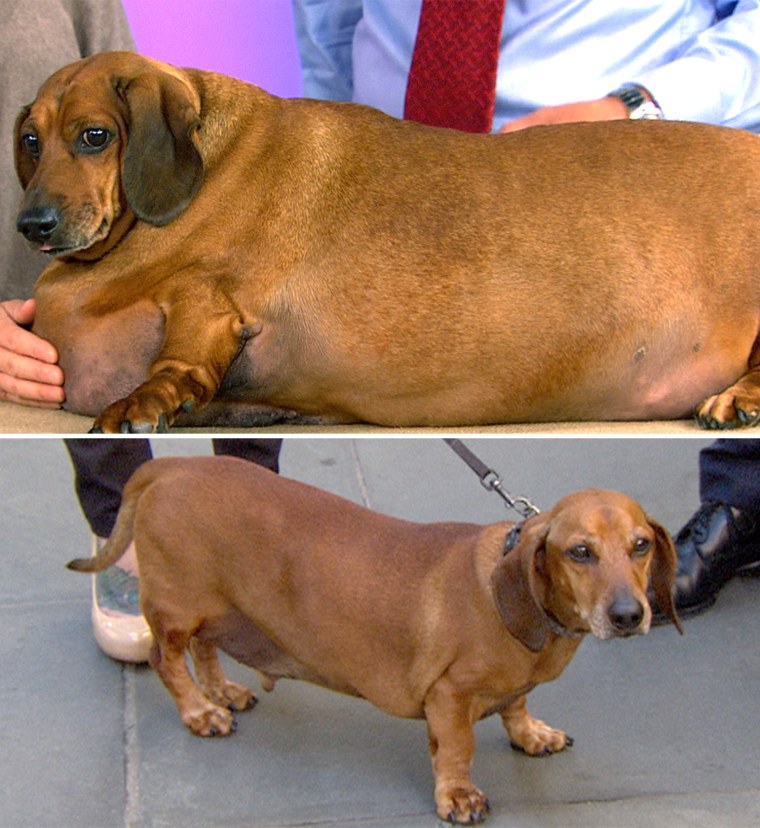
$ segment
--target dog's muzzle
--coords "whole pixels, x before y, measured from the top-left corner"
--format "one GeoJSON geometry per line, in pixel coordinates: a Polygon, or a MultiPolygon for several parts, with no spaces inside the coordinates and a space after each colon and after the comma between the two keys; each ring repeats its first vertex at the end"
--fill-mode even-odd
{"type": "Polygon", "coordinates": [[[633,635],[638,632],[643,620],[645,611],[643,606],[629,591],[622,591],[616,595],[607,609],[607,616],[615,634],[621,636],[633,635]]]}
{"type": "Polygon", "coordinates": [[[19,212],[16,225],[18,230],[29,242],[39,245],[48,244],[59,227],[61,218],[58,209],[50,207],[33,207],[19,212]]]}

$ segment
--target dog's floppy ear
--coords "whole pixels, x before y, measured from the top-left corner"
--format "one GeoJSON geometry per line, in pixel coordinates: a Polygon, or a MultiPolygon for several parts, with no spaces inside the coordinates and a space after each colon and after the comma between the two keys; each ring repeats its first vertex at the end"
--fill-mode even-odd
{"type": "Polygon", "coordinates": [[[36,164],[34,160],[24,149],[22,145],[22,140],[21,127],[31,111],[31,106],[24,106],[16,118],[14,129],[14,156],[16,171],[20,182],[23,188],[26,189],[34,174],[36,169],[36,164]]]}
{"type": "Polygon", "coordinates": [[[167,73],[151,72],[126,80],[117,81],[115,89],[126,105],[129,135],[123,161],[122,180],[127,203],[138,218],[154,225],[166,225],[174,219],[188,206],[203,180],[204,169],[203,160],[196,144],[196,135],[200,122],[199,113],[189,91],[181,81],[167,73]]]}
{"type": "Polygon", "coordinates": [[[651,572],[651,587],[660,610],[673,622],[680,634],[684,634],[676,611],[673,594],[677,564],[677,553],[669,532],[651,516],[647,515],[647,521],[655,533],[655,548],[652,561],[651,572]]]}
{"type": "Polygon", "coordinates": [[[521,530],[518,544],[502,558],[494,569],[491,580],[496,606],[509,632],[533,652],[539,652],[545,644],[547,636],[547,627],[541,606],[538,586],[540,577],[538,570],[549,530],[549,519],[542,514],[526,521],[521,530]]]}

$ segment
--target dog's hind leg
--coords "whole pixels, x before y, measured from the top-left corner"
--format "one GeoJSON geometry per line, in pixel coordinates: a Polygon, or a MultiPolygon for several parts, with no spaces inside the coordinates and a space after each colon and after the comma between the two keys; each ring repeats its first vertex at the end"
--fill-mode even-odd
{"type": "Polygon", "coordinates": [[[701,427],[711,429],[725,429],[757,425],[760,421],[760,333],[758,333],[747,362],[748,371],[733,384],[720,393],[709,397],[695,408],[695,419],[701,427]]]}
{"type": "Polygon", "coordinates": [[[707,398],[696,408],[695,417],[698,424],[705,428],[714,429],[725,429],[757,425],[760,421],[760,366],[756,366],[734,384],[719,394],[707,398]]]}
{"type": "Polygon", "coordinates": [[[257,702],[257,698],[253,692],[243,685],[228,680],[219,664],[216,646],[210,642],[205,641],[195,636],[190,640],[189,649],[195,670],[196,677],[206,697],[216,704],[237,711],[242,711],[253,707],[257,702]]]}
{"type": "Polygon", "coordinates": [[[227,735],[235,730],[235,722],[233,714],[227,707],[215,703],[205,696],[188,671],[185,655],[191,636],[185,632],[169,631],[163,635],[156,632],[157,627],[153,627],[155,639],[149,658],[150,663],[176,703],[182,721],[195,735],[206,736],[227,735]]]}

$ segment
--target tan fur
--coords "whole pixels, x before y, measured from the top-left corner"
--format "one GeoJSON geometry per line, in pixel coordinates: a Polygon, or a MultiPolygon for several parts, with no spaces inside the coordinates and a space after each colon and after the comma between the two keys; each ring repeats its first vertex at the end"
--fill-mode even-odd
{"type": "Polygon", "coordinates": [[[389,714],[426,719],[436,780],[435,804],[440,817],[462,822],[484,819],[488,802],[469,778],[474,749],[473,723],[487,715],[500,713],[512,744],[535,756],[561,750],[569,743],[565,734],[529,716],[524,696],[537,684],[556,678],[567,665],[586,631],[603,638],[648,632],[651,616],[645,590],[650,576],[659,603],[677,624],[671,596],[676,556],[670,537],[634,502],[620,493],[590,490],[571,495],[524,525],[518,545],[504,557],[504,539],[512,524],[413,523],[377,514],[340,498],[234,458],[172,458],[147,462],[129,481],[113,535],[97,558],[72,561],[71,568],[94,572],[114,563],[134,539],[140,567],[142,608],[156,639],[150,661],[176,702],[182,721],[198,735],[228,734],[233,728],[233,712],[254,704],[255,696],[243,686],[226,681],[215,656],[217,647],[258,670],[267,690],[280,678],[301,679],[364,698],[389,714]],[[622,602],[636,602],[641,614],[621,627],[611,623],[622,602]],[[584,543],[595,558],[578,564],[567,553],[584,543]],[[191,678],[183,656],[190,650],[199,683],[191,678]],[[648,547],[635,555],[636,540],[648,547]]]}
{"type": "Polygon", "coordinates": [[[733,426],[756,420],[760,407],[756,344],[759,320],[760,140],[738,130],[668,122],[613,122],[542,127],[502,136],[470,135],[403,122],[358,105],[274,98],[256,87],[219,75],[171,68],[130,53],[105,53],[64,68],[47,82],[17,127],[17,165],[26,192],[21,213],[45,204],[59,209],[58,255],[37,284],[37,331],[57,346],[66,378],[67,408],[95,415],[102,431],[162,429],[173,422],[263,424],[277,419],[342,423],[360,421],[400,426],[481,424],[525,421],[681,418],[697,408],[703,425],[733,426]],[[71,149],[84,125],[105,125],[116,137],[102,153],[84,155],[71,149]],[[37,134],[43,150],[36,162],[25,150],[22,136],[37,134]]]}

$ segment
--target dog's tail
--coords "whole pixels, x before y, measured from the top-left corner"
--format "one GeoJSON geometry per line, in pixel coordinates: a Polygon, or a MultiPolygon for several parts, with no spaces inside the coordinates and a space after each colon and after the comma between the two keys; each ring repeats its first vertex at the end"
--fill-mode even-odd
{"type": "Polygon", "coordinates": [[[107,541],[95,556],[87,558],[74,559],[67,564],[67,568],[76,571],[89,573],[101,571],[114,564],[120,559],[133,539],[133,524],[138,500],[137,496],[123,498],[112,533],[107,541]]]}

